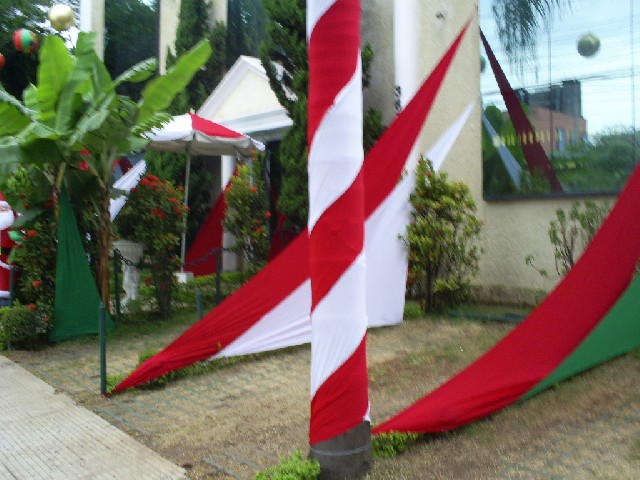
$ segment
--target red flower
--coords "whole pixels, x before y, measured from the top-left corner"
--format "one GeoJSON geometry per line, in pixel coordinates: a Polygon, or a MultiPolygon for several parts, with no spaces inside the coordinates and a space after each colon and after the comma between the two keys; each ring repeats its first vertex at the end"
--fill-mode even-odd
{"type": "Polygon", "coordinates": [[[174,212],[178,215],[182,214],[182,210],[180,208],[176,207],[174,207],[174,212]]]}
{"type": "Polygon", "coordinates": [[[39,280],[35,280],[32,282],[32,286],[35,288],[39,288],[41,284],[41,281],[39,280]]]}
{"type": "Polygon", "coordinates": [[[168,200],[172,203],[175,204],[179,203],[178,199],[174,197],[172,197],[168,200]]]}
{"type": "Polygon", "coordinates": [[[27,232],[27,236],[31,238],[33,238],[37,236],[37,234],[36,230],[28,230],[27,232]]]}
{"type": "Polygon", "coordinates": [[[48,317],[43,317],[42,319],[44,323],[49,323],[49,321],[48,317]]]}
{"type": "Polygon", "coordinates": [[[255,186],[251,186],[250,189],[251,192],[257,192],[257,187],[255,186]]]}
{"type": "Polygon", "coordinates": [[[265,213],[265,217],[269,219],[269,217],[270,219],[272,215],[270,211],[266,211],[265,213]]]}
{"type": "Polygon", "coordinates": [[[45,202],[44,205],[45,208],[51,208],[53,206],[53,202],[49,200],[45,202]]]}
{"type": "Polygon", "coordinates": [[[83,171],[87,171],[89,167],[89,166],[88,162],[84,161],[80,161],[77,166],[78,166],[79,169],[83,171]]]}
{"type": "Polygon", "coordinates": [[[27,307],[29,310],[34,311],[36,310],[36,305],[32,303],[30,304],[28,304],[27,307]]]}
{"type": "Polygon", "coordinates": [[[43,253],[49,253],[50,251],[51,250],[47,247],[43,247],[42,249],[43,253]]]}
{"type": "Polygon", "coordinates": [[[183,186],[179,186],[175,188],[177,188],[177,190],[182,191],[184,191],[184,187],[183,186]]]}
{"type": "Polygon", "coordinates": [[[256,227],[255,232],[259,234],[263,232],[262,231],[261,227],[256,227]]]}
{"type": "Polygon", "coordinates": [[[147,277],[145,280],[145,286],[150,286],[152,285],[152,281],[151,277],[147,277]]]}

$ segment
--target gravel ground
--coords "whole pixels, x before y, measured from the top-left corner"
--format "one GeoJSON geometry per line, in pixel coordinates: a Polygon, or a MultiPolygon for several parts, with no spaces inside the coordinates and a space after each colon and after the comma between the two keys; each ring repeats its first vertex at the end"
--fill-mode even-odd
{"type": "MultiPolygon", "coordinates": [[[[2,353],[168,459],[186,468],[191,479],[246,479],[298,448],[306,455],[309,415],[309,347],[305,346],[248,359],[211,373],[179,379],[160,390],[134,389],[104,400],[99,394],[98,341],[70,342],[35,352],[11,351],[2,353]]],[[[538,396],[456,431],[430,437],[393,459],[376,460],[368,479],[640,479],[640,358],[633,353],[592,370],[538,396]]],[[[373,423],[383,420],[443,382],[513,328],[511,324],[440,319],[423,319],[369,331],[368,346],[372,416],[373,423]]],[[[163,347],[179,333],[179,329],[163,333],[150,333],[135,340],[114,340],[108,344],[108,374],[129,373],[142,350],[163,347]]]]}

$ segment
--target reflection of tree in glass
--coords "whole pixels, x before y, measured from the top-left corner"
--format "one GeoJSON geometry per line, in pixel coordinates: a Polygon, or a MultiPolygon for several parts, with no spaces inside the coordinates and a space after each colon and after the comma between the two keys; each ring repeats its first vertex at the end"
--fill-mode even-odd
{"type": "Polygon", "coordinates": [[[584,142],[568,146],[566,152],[554,156],[553,161],[554,168],[557,172],[567,192],[616,192],[621,189],[637,162],[635,157],[640,150],[637,143],[634,147],[634,132],[630,130],[614,130],[595,136],[593,143],[584,142]]]}

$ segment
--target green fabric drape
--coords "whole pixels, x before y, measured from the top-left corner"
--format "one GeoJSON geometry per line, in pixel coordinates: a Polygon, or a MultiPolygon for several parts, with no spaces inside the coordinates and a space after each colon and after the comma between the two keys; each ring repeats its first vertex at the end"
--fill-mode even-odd
{"type": "MultiPolygon", "coordinates": [[[[88,334],[99,334],[99,308],[101,300],[95,281],[91,273],[85,252],[83,248],[79,231],[67,193],[63,191],[60,197],[59,214],[55,301],[54,312],[54,324],[49,336],[52,343],[88,334]]],[[[108,332],[114,328],[114,324],[110,316],[106,314],[106,328],[108,332]]]]}
{"type": "Polygon", "coordinates": [[[554,384],[608,360],[624,354],[640,346],[640,275],[636,275],[630,286],[606,316],[588,336],[560,366],[522,398],[529,398],[554,384]]]}

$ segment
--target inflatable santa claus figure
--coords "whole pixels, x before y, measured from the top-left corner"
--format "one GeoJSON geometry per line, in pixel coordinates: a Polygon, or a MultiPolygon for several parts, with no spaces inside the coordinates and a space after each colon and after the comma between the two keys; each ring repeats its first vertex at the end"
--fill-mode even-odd
{"type": "Polygon", "coordinates": [[[10,252],[14,244],[13,240],[9,236],[9,231],[14,222],[15,218],[14,213],[0,191],[0,306],[5,306],[9,304],[10,290],[10,272],[7,260],[10,252]]]}

